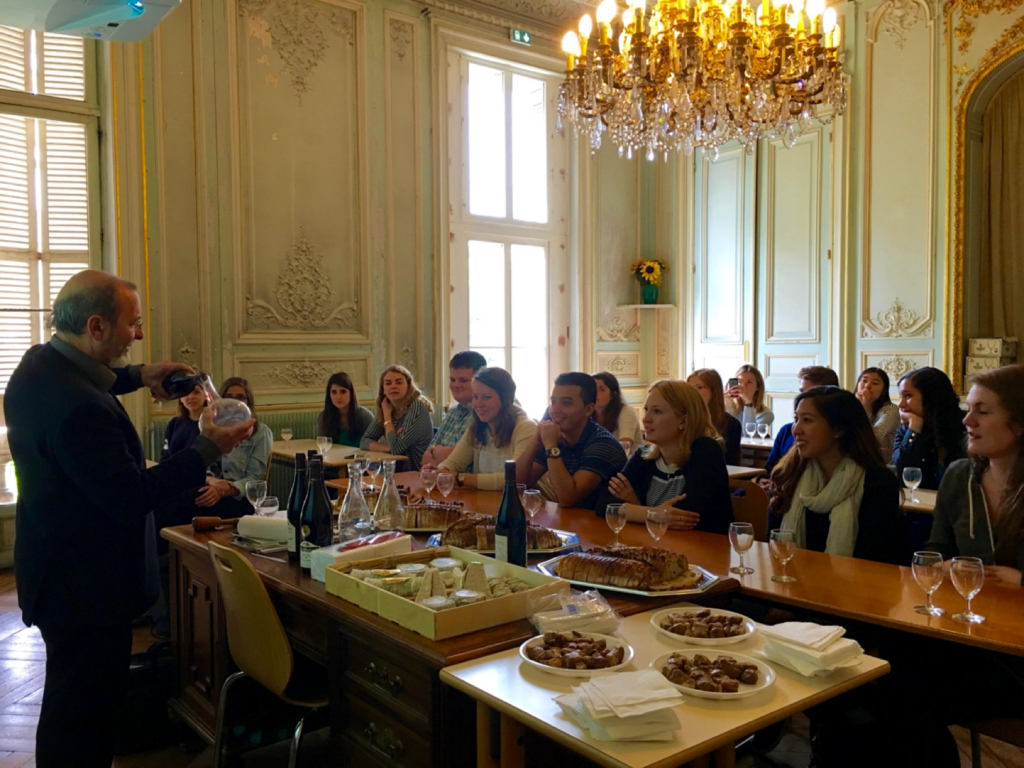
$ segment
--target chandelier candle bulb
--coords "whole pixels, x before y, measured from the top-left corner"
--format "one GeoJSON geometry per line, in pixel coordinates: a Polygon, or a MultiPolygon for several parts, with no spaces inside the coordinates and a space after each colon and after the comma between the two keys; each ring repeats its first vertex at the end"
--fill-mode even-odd
{"type": "Polygon", "coordinates": [[[585,65],[587,56],[587,44],[592,31],[592,20],[589,14],[584,14],[581,18],[579,24],[579,42],[581,63],[585,65]]]}
{"type": "Polygon", "coordinates": [[[576,32],[570,31],[563,36],[562,43],[562,49],[567,57],[567,70],[571,73],[574,68],[574,60],[579,48],[579,44],[576,32]]]}

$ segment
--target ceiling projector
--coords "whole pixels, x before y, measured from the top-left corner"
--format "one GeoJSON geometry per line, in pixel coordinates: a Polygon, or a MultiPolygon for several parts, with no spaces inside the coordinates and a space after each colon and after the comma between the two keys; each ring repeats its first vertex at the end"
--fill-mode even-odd
{"type": "Polygon", "coordinates": [[[127,42],[144,40],[166,16],[180,4],[181,0],[0,0],[0,25],[94,39],[127,42]]]}

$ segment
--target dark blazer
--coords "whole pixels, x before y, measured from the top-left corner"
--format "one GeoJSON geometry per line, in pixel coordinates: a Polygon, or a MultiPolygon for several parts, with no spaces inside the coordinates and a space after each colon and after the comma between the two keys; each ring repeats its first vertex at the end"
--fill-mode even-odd
{"type": "Polygon", "coordinates": [[[117,380],[109,392],[103,391],[81,368],[48,343],[30,348],[10,379],[3,402],[9,442],[16,469],[19,491],[16,512],[15,571],[20,605],[25,623],[57,627],[109,625],[129,621],[147,609],[156,599],[158,583],[155,556],[155,535],[151,510],[161,500],[202,484],[212,443],[200,437],[203,453],[192,447],[147,470],[142,447],[132,422],[115,396],[139,389],[128,368],[115,370],[117,380]]]}

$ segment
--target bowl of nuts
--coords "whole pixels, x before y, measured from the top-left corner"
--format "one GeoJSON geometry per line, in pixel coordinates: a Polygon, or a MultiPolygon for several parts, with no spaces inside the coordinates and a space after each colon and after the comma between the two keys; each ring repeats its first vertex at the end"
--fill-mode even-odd
{"type": "Polygon", "coordinates": [[[776,675],[771,667],[750,657],[737,654],[719,655],[713,658],[696,650],[683,650],[664,655],[652,662],[651,667],[657,670],[682,693],[700,698],[719,700],[729,700],[747,698],[774,686],[776,675]]]}
{"type": "Polygon", "coordinates": [[[573,631],[569,633],[548,632],[530,639],[520,646],[520,657],[529,665],[551,674],[568,677],[585,678],[597,673],[618,671],[626,667],[634,656],[633,648],[621,639],[606,635],[573,631]]]}
{"type": "Polygon", "coordinates": [[[651,623],[658,632],[672,639],[695,645],[714,646],[732,644],[742,642],[757,632],[757,625],[749,618],[729,611],[705,608],[686,610],[673,608],[657,612],[651,618],[651,623]]]}

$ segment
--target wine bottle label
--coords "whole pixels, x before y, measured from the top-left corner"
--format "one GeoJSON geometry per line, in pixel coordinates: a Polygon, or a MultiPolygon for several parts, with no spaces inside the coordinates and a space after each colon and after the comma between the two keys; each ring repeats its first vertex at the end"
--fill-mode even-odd
{"type": "Polygon", "coordinates": [[[300,567],[307,570],[311,569],[311,553],[318,548],[308,542],[303,542],[300,546],[300,567]]]}
{"type": "Polygon", "coordinates": [[[501,535],[495,535],[495,559],[508,562],[508,537],[501,535]]]}
{"type": "Polygon", "coordinates": [[[288,552],[293,553],[296,551],[295,528],[289,521],[287,528],[287,548],[288,552]]]}

